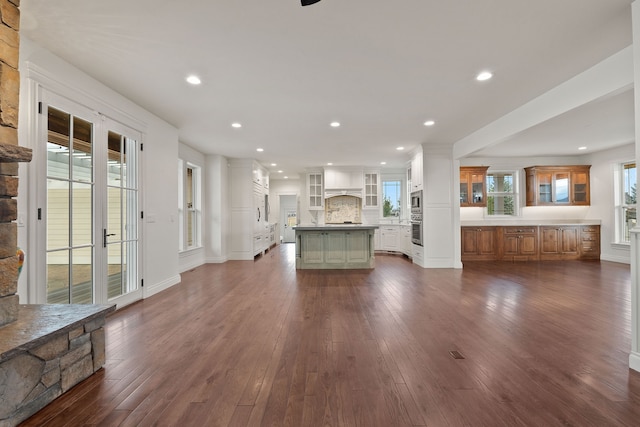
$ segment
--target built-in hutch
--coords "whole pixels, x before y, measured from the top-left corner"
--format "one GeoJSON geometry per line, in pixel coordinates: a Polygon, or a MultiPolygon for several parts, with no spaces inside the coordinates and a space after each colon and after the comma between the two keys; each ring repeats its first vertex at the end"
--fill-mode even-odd
{"type": "Polygon", "coordinates": [[[565,206],[583,206],[590,205],[590,165],[577,165],[573,166],[534,166],[525,168],[526,182],[526,206],[550,206],[554,205],[565,206]]]}
{"type": "Polygon", "coordinates": [[[462,262],[471,261],[520,261],[594,259],[600,259],[600,226],[596,224],[577,224],[486,226],[461,226],[461,258],[462,262]]]}
{"type": "Polygon", "coordinates": [[[488,166],[480,166],[466,167],[460,167],[460,207],[485,207],[487,204],[486,200],[487,198],[486,177],[488,166]]]}

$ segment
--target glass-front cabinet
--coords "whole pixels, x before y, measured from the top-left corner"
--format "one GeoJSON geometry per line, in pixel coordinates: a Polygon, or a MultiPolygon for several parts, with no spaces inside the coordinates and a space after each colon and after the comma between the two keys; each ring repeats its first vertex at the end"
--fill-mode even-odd
{"type": "Polygon", "coordinates": [[[486,207],[486,175],[488,166],[465,166],[460,168],[460,207],[486,207]]]}
{"type": "Polygon", "coordinates": [[[577,165],[575,166],[536,166],[525,168],[526,180],[526,205],[531,206],[554,205],[590,205],[590,174],[589,176],[590,165],[577,165]]]}
{"type": "Polygon", "coordinates": [[[364,172],[364,191],[365,189],[364,198],[364,207],[379,207],[379,172],[364,172]]]}
{"type": "Polygon", "coordinates": [[[312,172],[307,174],[307,186],[308,194],[309,210],[324,210],[323,178],[323,172],[312,172]]]}

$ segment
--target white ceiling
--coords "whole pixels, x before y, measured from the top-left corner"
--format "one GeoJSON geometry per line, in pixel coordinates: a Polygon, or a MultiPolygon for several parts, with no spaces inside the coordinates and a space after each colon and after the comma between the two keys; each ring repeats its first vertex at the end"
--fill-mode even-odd
{"type": "MultiPolygon", "coordinates": [[[[279,169],[292,176],[306,168],[325,164],[377,166],[385,160],[388,167],[403,166],[409,157],[408,152],[421,144],[452,144],[631,44],[631,0],[404,0],[325,0],[303,8],[297,0],[264,1],[160,0],[21,0],[21,33],[178,128],[181,141],[204,153],[256,158],[273,172],[279,169]],[[474,75],[485,68],[494,72],[493,80],[476,83],[474,75]],[[204,82],[198,87],[188,85],[184,78],[191,73],[199,75],[204,82]],[[435,127],[422,126],[426,119],[436,120],[435,127]],[[335,119],[343,124],[338,129],[328,126],[335,119]],[[231,122],[242,122],[242,129],[231,128],[231,122]]],[[[633,90],[583,106],[535,127],[477,155],[575,155],[575,147],[585,145],[592,151],[633,141],[633,90]]]]}

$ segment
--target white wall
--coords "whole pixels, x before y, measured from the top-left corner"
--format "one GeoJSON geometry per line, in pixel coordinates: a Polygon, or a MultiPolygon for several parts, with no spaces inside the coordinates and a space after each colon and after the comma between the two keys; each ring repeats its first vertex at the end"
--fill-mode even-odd
{"type": "MultiPolygon", "coordinates": [[[[206,217],[206,200],[207,196],[204,189],[204,182],[206,174],[205,157],[202,153],[183,143],[179,143],[178,150],[179,158],[187,162],[200,168],[202,189],[201,212],[202,242],[200,247],[184,251],[179,252],[179,272],[181,273],[199,266],[205,263],[205,257],[204,240],[207,232],[204,218],[206,217]]],[[[181,227],[182,223],[177,226],[181,227]]]]}
{"type": "MultiPolygon", "coordinates": [[[[19,144],[33,149],[35,138],[32,125],[37,117],[36,103],[39,87],[44,87],[138,130],[143,134],[144,152],[141,156],[142,178],[142,206],[146,219],[142,226],[141,275],[145,284],[142,295],[149,296],[179,282],[178,265],[177,181],[178,133],[177,129],[26,38],[21,37],[20,60],[21,82],[19,144]]],[[[19,227],[18,237],[19,245],[25,249],[28,257],[20,280],[19,293],[22,303],[43,302],[35,300],[35,269],[30,268],[27,263],[37,263],[30,246],[36,237],[28,234],[37,220],[33,217],[38,207],[34,205],[33,195],[36,182],[29,182],[30,165],[20,169],[21,193],[18,199],[19,211],[25,222],[26,227],[19,227]]],[[[43,154],[34,150],[34,157],[43,154]]]]}

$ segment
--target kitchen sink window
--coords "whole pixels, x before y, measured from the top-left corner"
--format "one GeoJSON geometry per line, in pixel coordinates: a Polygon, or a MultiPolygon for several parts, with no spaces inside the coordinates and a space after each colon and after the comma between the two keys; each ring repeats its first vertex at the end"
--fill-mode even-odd
{"type": "Polygon", "coordinates": [[[630,241],[630,231],[636,224],[636,186],[637,182],[636,177],[636,166],[635,162],[628,162],[619,164],[616,194],[617,194],[617,210],[616,214],[617,230],[617,243],[628,244],[630,241]]]}
{"type": "Polygon", "coordinates": [[[487,173],[486,179],[487,189],[487,206],[486,211],[488,216],[515,216],[518,214],[517,175],[517,171],[492,171],[487,173]]]}
{"type": "Polygon", "coordinates": [[[179,184],[178,205],[180,229],[179,250],[182,251],[200,247],[201,237],[201,211],[200,202],[201,176],[199,167],[179,159],[179,173],[178,180],[179,184]]]}
{"type": "Polygon", "coordinates": [[[402,194],[402,184],[401,180],[383,180],[382,183],[383,207],[383,218],[400,218],[401,214],[400,210],[402,194]]]}

